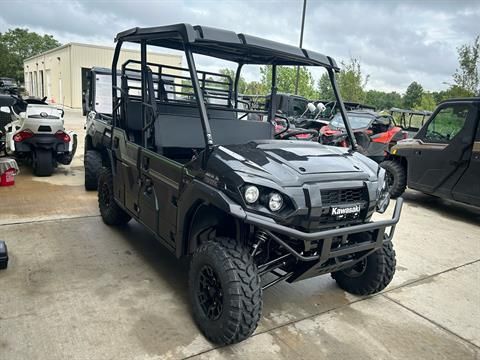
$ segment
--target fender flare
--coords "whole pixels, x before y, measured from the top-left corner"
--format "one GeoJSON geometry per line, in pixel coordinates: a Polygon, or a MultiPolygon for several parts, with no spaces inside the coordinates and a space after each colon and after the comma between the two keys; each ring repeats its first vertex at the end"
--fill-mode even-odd
{"type": "Polygon", "coordinates": [[[240,225],[246,217],[245,211],[238,203],[228,197],[220,190],[194,179],[193,181],[184,188],[181,198],[178,200],[177,223],[176,250],[176,257],[182,257],[195,249],[195,244],[190,244],[190,237],[193,231],[197,233],[206,227],[218,224],[218,217],[205,218],[200,220],[203,225],[198,228],[191,228],[193,220],[198,219],[201,209],[205,209],[205,207],[211,207],[211,211],[218,212],[219,215],[224,215],[233,218],[236,223],[236,231],[238,236],[240,229],[240,225]]]}

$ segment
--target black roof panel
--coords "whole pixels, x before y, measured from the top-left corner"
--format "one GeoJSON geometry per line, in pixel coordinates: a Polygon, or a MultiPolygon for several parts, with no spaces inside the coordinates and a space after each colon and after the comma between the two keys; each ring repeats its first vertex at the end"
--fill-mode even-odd
{"type": "Polygon", "coordinates": [[[309,66],[322,66],[338,70],[336,63],[332,58],[319,53],[286,44],[265,39],[245,34],[238,34],[232,31],[203,26],[194,26],[183,23],[173,25],[145,28],[133,28],[119,33],[115,40],[120,41],[140,43],[141,40],[146,40],[147,44],[162,47],[180,50],[184,50],[184,44],[188,44],[193,52],[239,63],[250,64],[302,65],[309,66]]]}

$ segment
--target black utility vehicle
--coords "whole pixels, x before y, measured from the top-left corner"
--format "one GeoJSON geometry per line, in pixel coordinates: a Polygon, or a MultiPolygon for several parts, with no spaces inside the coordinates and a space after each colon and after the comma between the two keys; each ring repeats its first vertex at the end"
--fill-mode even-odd
{"type": "Polygon", "coordinates": [[[398,142],[392,149],[388,160],[381,164],[386,169],[392,196],[400,196],[405,190],[406,186],[432,195],[473,205],[480,206],[480,128],[479,124],[480,108],[480,98],[461,98],[448,100],[440,103],[434,113],[413,138],[398,142]]]}
{"type": "Polygon", "coordinates": [[[12,95],[18,94],[18,85],[16,81],[14,79],[5,77],[0,77],[0,94],[14,94],[12,95]]]}
{"type": "MultiPolygon", "coordinates": [[[[274,111],[259,113],[268,117],[270,121],[247,121],[245,115],[259,110],[237,109],[238,83],[242,66],[249,64],[267,64],[272,66],[272,97],[276,92],[277,65],[322,66],[328,73],[341,110],[345,114],[333,74],[339,69],[333,59],[318,53],[244,34],[201,26],[179,24],[149,28],[134,28],[118,34],[112,67],[113,127],[109,152],[110,166],[101,170],[98,187],[100,213],[105,223],[111,225],[124,224],[133,218],[148,228],[161,243],[178,257],[190,256],[189,289],[194,319],[207,338],[216,343],[227,344],[240,341],[253,334],[261,315],[263,290],[283,280],[293,282],[329,273],[345,291],[363,295],[375,293],[385,288],[391,281],[395,271],[395,254],[392,243],[393,232],[400,215],[402,200],[397,200],[392,220],[371,221],[373,212],[384,212],[389,202],[384,170],[371,160],[349,149],[325,146],[315,142],[274,140],[274,111]],[[235,82],[228,76],[196,70],[194,53],[239,63],[235,82]],[[184,51],[188,70],[148,62],[147,45],[184,51]],[[129,60],[119,65],[119,55],[123,45],[131,42],[141,44],[141,61],[129,60]],[[218,98],[220,90],[228,101],[223,106],[205,100],[211,90],[218,98]],[[165,71],[175,78],[175,87],[169,91],[164,87],[162,77],[165,71]],[[130,85],[129,74],[136,72],[141,79],[141,89],[130,85]]],[[[344,117],[353,148],[355,143],[351,129],[344,117]]]]}
{"type": "Polygon", "coordinates": [[[84,97],[84,112],[86,113],[85,128],[86,132],[84,144],[84,154],[85,190],[97,190],[99,172],[102,167],[109,164],[107,149],[111,145],[112,115],[111,88],[112,82],[111,78],[112,74],[111,69],[94,67],[87,72],[87,88],[84,97]]]}

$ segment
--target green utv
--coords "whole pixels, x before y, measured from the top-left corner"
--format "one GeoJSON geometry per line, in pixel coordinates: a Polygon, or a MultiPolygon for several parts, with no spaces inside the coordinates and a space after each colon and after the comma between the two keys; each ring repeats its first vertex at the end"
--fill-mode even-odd
{"type": "Polygon", "coordinates": [[[365,295],[382,291],[393,278],[396,262],[392,243],[393,233],[400,216],[402,199],[397,199],[391,220],[371,221],[372,214],[386,210],[390,200],[384,169],[355,151],[355,142],[336,83],[335,72],[340,70],[332,58],[315,52],[252,36],[208,27],[179,24],[148,28],[135,28],[119,33],[112,65],[112,125],[107,165],[99,174],[98,191],[100,214],[107,225],[121,225],[133,218],[144,226],[169,250],[179,258],[190,257],[189,291],[193,317],[202,333],[215,344],[230,344],[244,340],[253,333],[261,316],[263,291],[281,281],[293,282],[330,273],[341,288],[354,294],[365,295]],[[276,90],[276,70],[279,65],[323,67],[329,74],[353,149],[326,146],[310,141],[274,140],[275,105],[266,111],[249,109],[238,105],[238,83],[243,65],[272,65],[271,94],[274,102],[276,90]],[[238,64],[235,80],[226,75],[197,70],[194,54],[206,55],[238,64]],[[187,69],[149,62],[147,47],[175,49],[184,52],[187,69]],[[128,43],[140,44],[141,59],[119,63],[121,48],[128,43]],[[250,113],[261,114],[265,121],[246,121],[250,113]],[[164,86],[165,74],[174,78],[174,86],[164,86]]]}
{"type": "Polygon", "coordinates": [[[386,161],[380,164],[387,170],[387,179],[392,197],[401,196],[407,187],[448,200],[452,200],[480,207],[480,98],[469,98],[452,99],[442,102],[413,138],[400,141],[392,149],[386,161]]]}

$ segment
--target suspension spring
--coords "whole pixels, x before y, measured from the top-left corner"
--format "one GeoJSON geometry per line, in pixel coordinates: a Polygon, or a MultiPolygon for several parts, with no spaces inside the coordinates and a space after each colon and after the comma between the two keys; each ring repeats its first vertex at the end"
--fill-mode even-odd
{"type": "Polygon", "coordinates": [[[251,256],[254,257],[257,252],[258,249],[262,243],[266,242],[269,238],[268,234],[264,231],[263,230],[259,230],[255,233],[255,237],[257,241],[253,246],[253,248],[251,256]]]}

